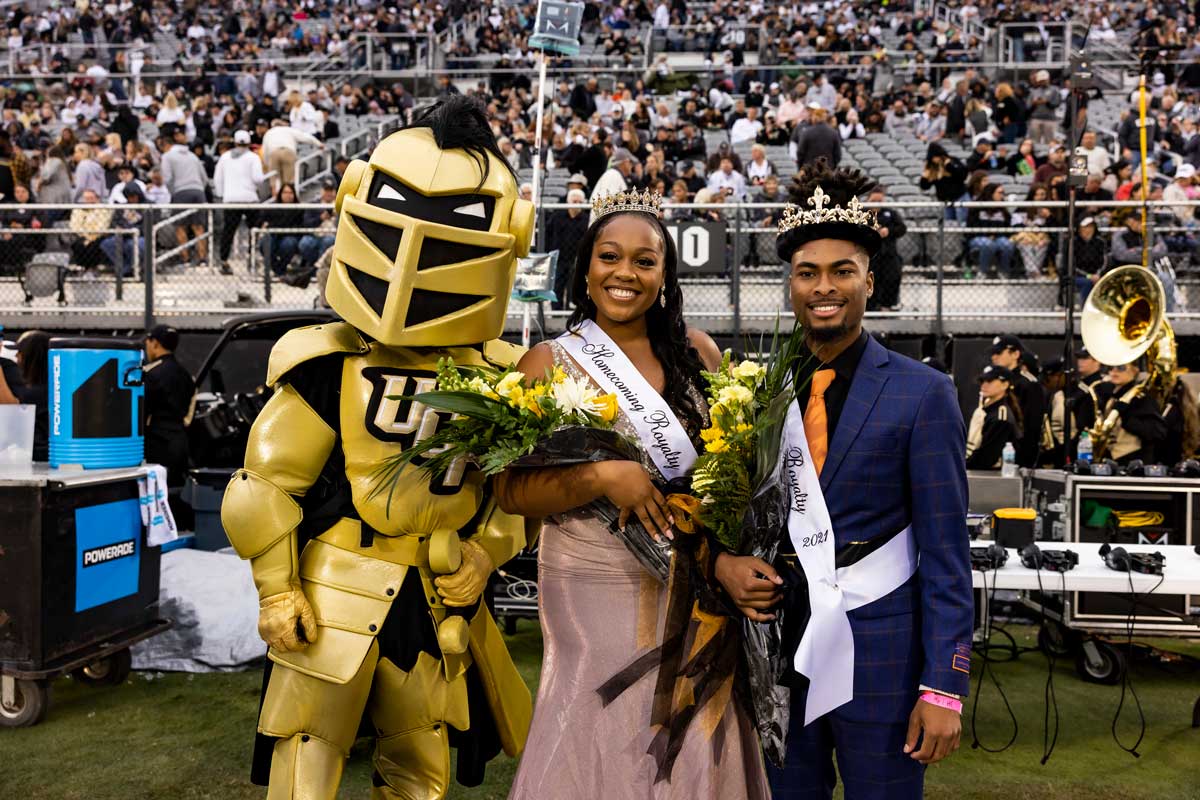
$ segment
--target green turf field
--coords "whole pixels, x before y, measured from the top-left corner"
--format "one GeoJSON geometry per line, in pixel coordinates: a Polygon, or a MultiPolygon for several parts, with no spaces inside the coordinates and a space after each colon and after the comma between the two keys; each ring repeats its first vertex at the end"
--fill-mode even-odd
{"type": "MultiPolygon", "coordinates": [[[[91,690],[64,679],[56,683],[49,716],[38,728],[0,731],[0,798],[31,800],[235,800],[264,797],[266,791],[247,783],[248,764],[261,676],[254,672],[229,675],[135,674],[124,686],[91,690]]],[[[1010,751],[996,755],[970,749],[969,713],[964,716],[963,746],[955,756],[929,771],[927,797],[959,800],[1002,798],[1073,800],[1200,800],[1200,730],[1190,728],[1192,705],[1200,694],[1200,673],[1143,662],[1132,673],[1150,726],[1138,760],[1126,754],[1111,741],[1110,724],[1120,688],[1081,683],[1070,664],[1060,664],[1055,675],[1063,723],[1058,745],[1049,766],[1040,766],[1045,659],[1032,651],[1013,663],[996,665],[996,673],[1013,703],[1020,725],[1020,738],[1010,751]]],[[[541,644],[536,627],[526,621],[509,644],[530,686],[536,684],[541,644]]],[[[1003,743],[1011,729],[994,689],[986,687],[978,725],[988,745],[1003,743]]],[[[454,788],[452,798],[504,798],[516,764],[505,758],[490,766],[486,784],[474,789],[454,788]]],[[[343,781],[342,798],[366,798],[369,793],[369,750],[365,740],[356,748],[343,781]]],[[[1135,716],[1127,714],[1120,729],[1130,742],[1135,734],[1135,716]]],[[[1015,629],[1022,644],[1032,644],[1032,629],[1015,629]]],[[[1192,645],[1189,652],[1200,656],[1200,647],[1192,645]]]]}

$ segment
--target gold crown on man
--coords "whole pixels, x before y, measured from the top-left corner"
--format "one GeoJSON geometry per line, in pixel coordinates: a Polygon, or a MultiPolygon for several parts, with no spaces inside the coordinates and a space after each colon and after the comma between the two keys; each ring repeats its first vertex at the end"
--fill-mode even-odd
{"type": "Polygon", "coordinates": [[[844,223],[867,226],[873,230],[879,230],[876,210],[864,208],[857,197],[852,197],[845,207],[838,205],[830,205],[831,197],[825,193],[822,187],[817,186],[811,197],[806,201],[814,209],[810,210],[802,210],[797,205],[788,204],[778,225],[778,235],[782,235],[800,226],[828,223],[844,223]]]}
{"type": "Polygon", "coordinates": [[[636,211],[648,213],[660,217],[660,207],[663,197],[658,193],[648,189],[643,192],[634,191],[624,191],[602,195],[595,198],[592,203],[594,219],[598,219],[613,213],[636,211]]]}

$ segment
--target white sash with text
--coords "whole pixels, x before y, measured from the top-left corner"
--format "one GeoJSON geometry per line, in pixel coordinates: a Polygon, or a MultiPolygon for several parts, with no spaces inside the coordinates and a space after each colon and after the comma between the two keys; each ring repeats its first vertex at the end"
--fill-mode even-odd
{"type": "Polygon", "coordinates": [[[807,581],[811,615],[793,660],[795,670],[809,679],[804,725],[808,724],[853,699],[854,639],[847,612],[882,598],[906,582],[915,571],[919,560],[911,525],[891,538],[889,542],[850,566],[837,569],[835,539],[828,510],[811,457],[803,425],[803,414],[797,402],[791,403],[786,421],[780,458],[789,489],[788,534],[807,581]]]}
{"type": "Polygon", "coordinates": [[[594,321],[586,320],[575,330],[564,333],[557,340],[564,349],[588,374],[603,392],[616,394],[620,406],[661,474],[668,480],[687,475],[697,457],[697,453],[681,423],[660,394],[654,390],[619,347],[594,321]]]}

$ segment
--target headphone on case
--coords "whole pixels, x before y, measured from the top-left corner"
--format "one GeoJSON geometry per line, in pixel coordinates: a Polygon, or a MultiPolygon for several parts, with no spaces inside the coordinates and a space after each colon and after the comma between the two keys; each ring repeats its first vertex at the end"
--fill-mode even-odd
{"type": "Polygon", "coordinates": [[[997,543],[993,542],[986,547],[974,547],[970,548],[971,565],[973,570],[980,571],[993,570],[1001,568],[1005,565],[1008,559],[1008,553],[1006,549],[997,543]]]}
{"type": "Polygon", "coordinates": [[[1029,569],[1042,570],[1057,572],[1066,572],[1078,565],[1078,554],[1071,550],[1041,550],[1035,543],[1031,543],[1020,551],[1021,562],[1023,566],[1029,569]]]}
{"type": "Polygon", "coordinates": [[[1131,554],[1123,547],[1112,547],[1105,542],[1098,551],[1109,569],[1122,572],[1134,572],[1145,574],[1162,575],[1165,564],[1165,557],[1159,552],[1145,554],[1139,553],[1131,554]]]}

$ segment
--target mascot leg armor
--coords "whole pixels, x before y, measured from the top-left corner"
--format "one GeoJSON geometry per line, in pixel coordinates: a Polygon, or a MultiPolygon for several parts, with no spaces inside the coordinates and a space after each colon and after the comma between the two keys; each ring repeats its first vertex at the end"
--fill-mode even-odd
{"type": "Polygon", "coordinates": [[[338,227],[326,295],[341,321],[288,332],[272,350],[266,382],[274,393],[251,429],[244,466],[233,475],[222,504],[222,523],[239,556],[249,559],[260,598],[259,633],[269,646],[269,672],[258,723],[254,779],[269,784],[269,800],[335,800],[345,759],[365,722],[376,738],[372,797],[390,800],[439,800],[450,789],[450,747],[459,747],[457,780],[477,785],[485,762],[501,750],[519,756],[531,718],[531,700],[480,597],[491,572],[525,547],[525,521],[499,511],[480,472],[464,463],[433,483],[418,466],[405,466],[390,491],[377,491],[380,465],[436,430],[442,416],[406,398],[434,388],[437,360],[451,356],[457,364],[505,366],[518,360],[521,351],[501,341],[517,258],[529,252],[534,207],[518,197],[516,180],[497,147],[484,111],[470,99],[455,96],[419,114],[410,126],[383,139],[366,162],[354,161],[343,178],[337,199],[338,227]]]}

